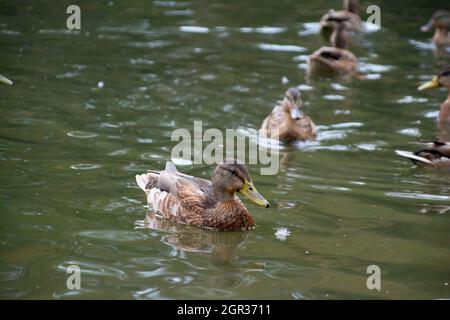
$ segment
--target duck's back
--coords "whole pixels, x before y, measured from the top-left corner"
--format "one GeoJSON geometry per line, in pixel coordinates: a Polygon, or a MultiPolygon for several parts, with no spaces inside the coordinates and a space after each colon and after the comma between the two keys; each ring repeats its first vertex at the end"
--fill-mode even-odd
{"type": "Polygon", "coordinates": [[[276,136],[276,130],[279,130],[283,123],[285,119],[284,113],[281,106],[277,104],[273,109],[271,113],[266,118],[263,122],[262,126],[261,127],[261,133],[265,136],[273,138],[276,136]]]}
{"type": "Polygon", "coordinates": [[[136,182],[146,194],[149,207],[166,219],[180,223],[190,224],[195,226],[202,227],[204,222],[204,215],[207,210],[217,205],[212,196],[212,191],[211,182],[207,180],[179,173],[173,165],[167,165],[165,170],[160,172],[154,171],[136,176],[136,182]]]}

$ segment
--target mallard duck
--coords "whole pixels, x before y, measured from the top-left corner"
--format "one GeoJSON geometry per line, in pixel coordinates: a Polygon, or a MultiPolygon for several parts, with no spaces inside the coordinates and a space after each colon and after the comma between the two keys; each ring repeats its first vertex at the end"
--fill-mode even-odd
{"type": "Polygon", "coordinates": [[[256,223],[236,194],[237,192],[242,194],[258,205],[269,207],[269,202],[262,197],[255,188],[245,165],[238,160],[228,159],[217,165],[211,181],[191,176],[178,172],[173,163],[167,161],[165,171],[150,171],[144,174],[136,175],[136,181],[138,185],[146,194],[148,204],[156,213],[169,220],[198,227],[228,231],[243,231],[253,229],[256,223]]]}
{"type": "Polygon", "coordinates": [[[292,87],[287,90],[283,99],[279,105],[275,106],[271,113],[263,122],[260,130],[261,134],[267,137],[273,138],[288,142],[298,140],[308,140],[315,139],[317,135],[316,127],[312,120],[307,116],[303,114],[300,110],[302,103],[299,88],[292,87]]]}
{"type": "Polygon", "coordinates": [[[330,42],[335,47],[323,47],[315,51],[309,56],[308,65],[309,71],[310,73],[321,72],[328,72],[344,74],[356,74],[357,72],[358,61],[356,57],[353,53],[346,49],[348,42],[348,30],[345,24],[334,21],[329,21],[327,24],[333,27],[332,34],[330,38],[330,42]]]}
{"type": "Polygon", "coordinates": [[[434,29],[434,34],[431,40],[438,46],[450,46],[450,12],[445,10],[438,10],[433,13],[431,18],[427,24],[421,27],[421,32],[428,32],[434,29]]]}
{"type": "Polygon", "coordinates": [[[347,27],[351,30],[355,31],[359,31],[361,28],[361,20],[359,16],[359,8],[360,8],[358,0],[343,0],[343,10],[336,11],[333,9],[331,9],[321,18],[320,23],[322,30],[327,30],[332,28],[328,25],[329,21],[336,21],[340,22],[345,23],[347,27]]]}
{"type": "Polygon", "coordinates": [[[430,81],[425,83],[418,87],[419,92],[420,91],[428,89],[440,87],[444,87],[449,89],[449,94],[446,100],[442,103],[440,107],[439,118],[439,122],[440,126],[450,126],[450,64],[438,75],[434,77],[430,81]]]}
{"type": "Polygon", "coordinates": [[[425,146],[425,148],[413,153],[413,152],[397,150],[395,152],[399,155],[403,157],[409,158],[414,164],[422,167],[443,168],[450,168],[450,142],[434,141],[429,142],[422,142],[425,146]]]}
{"type": "Polygon", "coordinates": [[[8,85],[13,85],[13,82],[11,80],[0,74],[0,82],[1,82],[8,85]]]}

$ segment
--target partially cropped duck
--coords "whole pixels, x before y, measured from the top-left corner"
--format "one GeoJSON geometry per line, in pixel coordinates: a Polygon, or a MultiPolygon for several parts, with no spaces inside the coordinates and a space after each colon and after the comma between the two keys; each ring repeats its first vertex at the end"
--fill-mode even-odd
{"type": "Polygon", "coordinates": [[[314,122],[307,116],[301,112],[302,102],[300,92],[298,88],[292,87],[287,90],[283,99],[279,105],[275,106],[270,115],[264,120],[260,130],[261,134],[268,137],[288,142],[298,140],[311,140],[316,138],[317,132],[314,122]]]}
{"type": "Polygon", "coordinates": [[[346,49],[348,45],[348,29],[344,23],[333,21],[328,21],[328,25],[332,26],[333,30],[330,39],[330,41],[333,47],[322,47],[314,52],[309,56],[308,67],[310,73],[326,72],[331,73],[345,74],[349,75],[353,74],[357,74],[358,65],[358,61],[356,57],[353,53],[346,49]]]}
{"type": "Polygon", "coordinates": [[[320,23],[322,30],[326,30],[330,28],[330,25],[327,23],[332,20],[340,22],[345,23],[347,27],[351,30],[355,31],[359,31],[361,28],[361,20],[359,16],[359,8],[360,8],[358,0],[343,0],[343,10],[336,11],[331,9],[321,18],[320,23]]]}
{"type": "Polygon", "coordinates": [[[438,46],[450,46],[450,12],[446,10],[438,10],[433,13],[431,18],[427,24],[421,27],[421,32],[428,32],[434,30],[434,34],[431,40],[438,46]]]}
{"type": "Polygon", "coordinates": [[[423,167],[442,168],[450,168],[450,142],[433,141],[435,142],[426,142],[420,143],[426,145],[423,149],[413,153],[414,152],[396,150],[397,154],[403,157],[409,158],[415,165],[423,167]]]}
{"type": "Polygon", "coordinates": [[[136,182],[146,195],[148,204],[156,213],[169,220],[198,227],[228,231],[243,231],[253,229],[255,222],[244,205],[236,195],[236,193],[242,194],[258,205],[269,207],[269,203],[258,192],[254,186],[246,166],[237,160],[228,159],[217,165],[211,181],[191,176],[178,172],[173,163],[167,161],[165,171],[150,171],[144,174],[136,175],[136,182]]]}
{"type": "Polygon", "coordinates": [[[444,69],[441,73],[434,77],[428,82],[421,85],[417,90],[423,90],[440,87],[444,87],[449,89],[449,93],[447,99],[442,103],[440,107],[439,118],[439,125],[442,127],[450,127],[450,65],[444,69]]]}
{"type": "Polygon", "coordinates": [[[0,74],[0,82],[1,82],[8,85],[13,85],[13,82],[11,80],[0,74]]]}

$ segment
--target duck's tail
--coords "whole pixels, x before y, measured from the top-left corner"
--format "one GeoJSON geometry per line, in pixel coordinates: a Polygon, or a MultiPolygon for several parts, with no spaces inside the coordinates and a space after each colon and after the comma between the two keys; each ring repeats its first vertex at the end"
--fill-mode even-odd
{"type": "Polygon", "coordinates": [[[136,176],[136,182],[140,188],[144,191],[146,191],[146,187],[149,181],[148,174],[139,174],[137,175],[136,176]]]}
{"type": "Polygon", "coordinates": [[[417,163],[417,161],[421,163],[430,164],[432,164],[433,163],[429,160],[423,157],[417,155],[413,153],[412,152],[399,150],[395,150],[396,154],[400,156],[405,157],[411,160],[415,163],[417,163]]]}
{"type": "Polygon", "coordinates": [[[149,171],[148,173],[140,174],[139,174],[135,176],[136,180],[136,182],[141,189],[145,192],[146,192],[150,189],[157,187],[158,184],[159,174],[161,174],[157,171],[149,171]]]}

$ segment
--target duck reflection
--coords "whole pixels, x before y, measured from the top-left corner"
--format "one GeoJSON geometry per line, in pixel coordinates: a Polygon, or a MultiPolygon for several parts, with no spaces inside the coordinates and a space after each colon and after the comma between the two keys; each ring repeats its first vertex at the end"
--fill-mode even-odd
{"type": "Polygon", "coordinates": [[[186,225],[180,225],[159,217],[153,211],[149,210],[144,220],[136,222],[136,228],[146,228],[166,233],[161,237],[161,241],[175,250],[178,250],[184,253],[187,252],[204,253],[210,255],[213,261],[220,263],[225,263],[229,264],[237,259],[237,248],[248,238],[249,232],[223,232],[211,230],[204,230],[186,225]]]}

